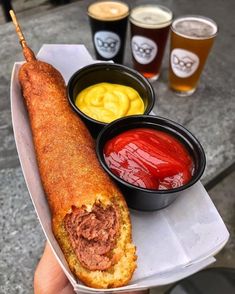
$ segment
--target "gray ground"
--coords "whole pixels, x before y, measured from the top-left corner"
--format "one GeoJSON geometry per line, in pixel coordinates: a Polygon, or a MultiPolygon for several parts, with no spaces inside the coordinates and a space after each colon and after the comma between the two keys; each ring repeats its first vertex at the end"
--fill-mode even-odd
{"type": "MultiPolygon", "coordinates": [[[[18,17],[21,18],[25,16],[31,15],[34,14],[41,13],[50,9],[53,9],[55,6],[55,4],[53,4],[49,1],[51,0],[13,0],[11,1],[13,8],[17,14],[18,17]]],[[[0,24],[6,23],[5,22],[4,15],[2,10],[0,7],[0,24]]],[[[82,0],[70,0],[71,4],[73,2],[80,1],[82,0]]],[[[56,1],[59,2],[61,1],[56,1]]],[[[0,2],[1,4],[1,0],[0,2]]]]}

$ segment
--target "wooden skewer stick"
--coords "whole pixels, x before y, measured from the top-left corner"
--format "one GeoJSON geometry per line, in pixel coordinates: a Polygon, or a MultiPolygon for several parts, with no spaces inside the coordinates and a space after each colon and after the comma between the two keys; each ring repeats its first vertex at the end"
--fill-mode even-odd
{"type": "Polygon", "coordinates": [[[23,49],[26,45],[27,46],[25,39],[25,38],[18,22],[15,14],[13,10],[10,10],[9,12],[12,19],[12,21],[15,26],[16,32],[18,36],[20,43],[23,49]]]}
{"type": "Polygon", "coordinates": [[[35,60],[36,60],[36,58],[32,50],[28,47],[24,36],[17,19],[15,14],[13,10],[10,10],[9,12],[12,19],[12,21],[15,27],[17,35],[19,39],[19,41],[22,47],[24,56],[27,62],[29,62],[35,60]]]}

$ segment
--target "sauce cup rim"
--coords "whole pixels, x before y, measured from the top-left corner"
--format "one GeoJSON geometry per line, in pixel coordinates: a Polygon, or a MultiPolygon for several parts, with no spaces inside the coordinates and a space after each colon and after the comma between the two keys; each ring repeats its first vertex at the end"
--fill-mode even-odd
{"type": "MultiPolygon", "coordinates": [[[[104,127],[99,134],[96,140],[96,153],[99,161],[104,170],[114,179],[120,184],[130,189],[140,191],[151,194],[169,194],[183,191],[192,186],[200,179],[205,169],[206,163],[206,158],[204,150],[201,144],[198,140],[190,131],[180,124],[174,121],[160,116],[144,115],[131,115],[133,116],[124,117],[116,120],[104,127]],[[104,143],[101,143],[101,139],[102,140],[106,141],[104,137],[111,129],[115,127],[118,129],[118,124],[124,120],[129,120],[138,119],[141,118],[146,123],[148,119],[159,120],[163,122],[163,123],[167,123],[177,128],[185,133],[196,144],[198,152],[200,155],[200,164],[196,175],[193,175],[190,181],[186,184],[179,187],[173,189],[163,190],[155,190],[144,188],[130,184],[114,174],[109,168],[105,162],[103,152],[104,143]]],[[[140,122],[136,121],[135,123],[137,124],[140,122]]],[[[134,126],[129,129],[135,128],[134,126]]],[[[118,133],[115,135],[122,133],[122,132],[118,133]]]]}
{"type": "Polygon", "coordinates": [[[107,62],[97,62],[83,67],[75,72],[70,78],[67,85],[67,97],[70,105],[72,106],[73,110],[84,118],[93,123],[97,124],[101,126],[105,126],[109,124],[109,123],[102,122],[94,119],[83,112],[76,106],[73,99],[73,95],[72,91],[74,85],[73,84],[77,76],[78,75],[85,71],[93,68],[94,67],[102,69],[103,68],[106,70],[110,70],[114,69],[117,70],[119,69],[124,71],[133,75],[140,81],[144,83],[148,88],[150,92],[150,102],[147,106],[143,114],[144,115],[149,114],[152,110],[154,106],[156,100],[156,96],[153,88],[151,84],[148,80],[147,78],[146,78],[137,71],[124,65],[107,62]]]}

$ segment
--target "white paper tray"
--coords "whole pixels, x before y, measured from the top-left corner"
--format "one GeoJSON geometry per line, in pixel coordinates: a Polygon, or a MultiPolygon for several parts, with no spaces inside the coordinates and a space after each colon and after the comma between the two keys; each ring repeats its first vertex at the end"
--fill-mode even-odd
{"type": "MultiPolygon", "coordinates": [[[[155,212],[140,212],[131,210],[131,215],[133,230],[133,239],[137,247],[138,267],[129,285],[124,287],[111,290],[119,291],[149,288],[171,283],[186,277],[202,269],[215,261],[214,256],[225,244],[229,238],[229,234],[220,216],[203,186],[200,181],[184,193],[169,207],[155,212]]],[[[12,71],[11,90],[11,105],[13,128],[18,153],[25,180],[33,203],[44,232],[57,258],[65,273],[73,285],[75,290],[86,292],[105,292],[110,290],[99,290],[84,286],[77,280],[70,271],[61,250],[56,241],[51,230],[51,219],[49,209],[41,183],[36,161],[29,122],[18,79],[18,72],[21,62],[16,62],[12,71]]],[[[43,45],[38,55],[39,59],[50,63],[61,72],[66,82],[75,71],[84,66],[94,62],[86,49],[83,45],[43,45]]]]}

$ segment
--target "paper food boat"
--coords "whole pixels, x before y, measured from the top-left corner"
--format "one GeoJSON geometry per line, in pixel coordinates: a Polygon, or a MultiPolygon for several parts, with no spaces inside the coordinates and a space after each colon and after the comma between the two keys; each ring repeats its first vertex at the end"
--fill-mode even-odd
{"type": "MultiPolygon", "coordinates": [[[[18,72],[21,62],[16,62],[12,71],[11,90],[11,106],[14,134],[19,157],[25,180],[33,203],[44,232],[62,268],[76,291],[90,293],[98,292],[123,291],[143,289],[158,286],[175,282],[197,272],[215,261],[214,255],[223,248],[229,238],[229,234],[220,216],[203,186],[200,182],[181,194],[173,204],[163,210],[152,212],[141,212],[130,210],[133,229],[133,240],[137,247],[138,267],[129,285],[115,289],[102,290],[87,287],[78,281],[71,272],[60,248],[52,233],[50,212],[42,186],[36,161],[28,117],[18,80],[18,72]]],[[[74,72],[84,66],[95,62],[83,45],[44,45],[38,54],[38,59],[49,62],[60,71],[66,82],[74,72]]]]}

